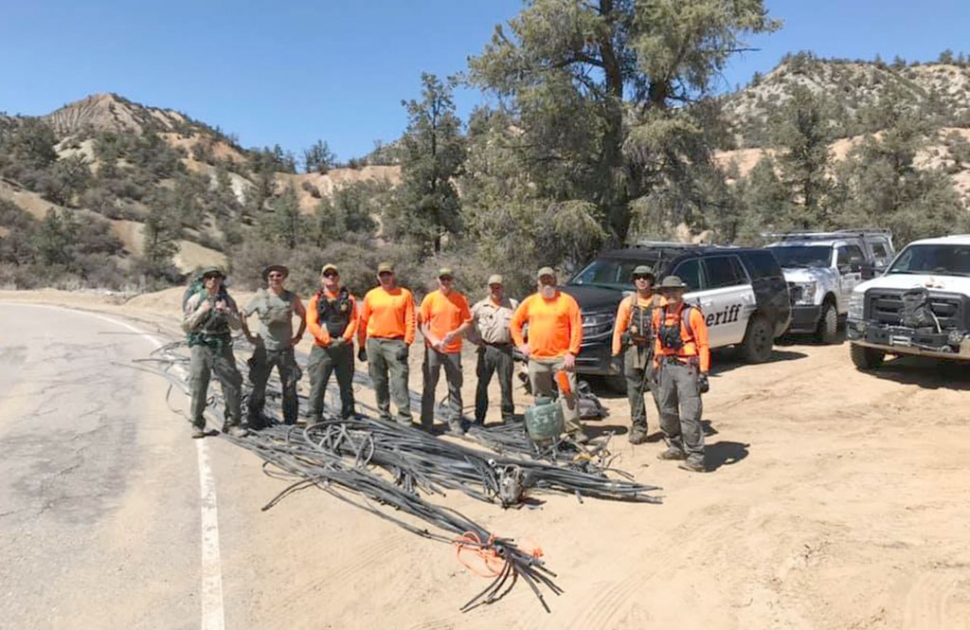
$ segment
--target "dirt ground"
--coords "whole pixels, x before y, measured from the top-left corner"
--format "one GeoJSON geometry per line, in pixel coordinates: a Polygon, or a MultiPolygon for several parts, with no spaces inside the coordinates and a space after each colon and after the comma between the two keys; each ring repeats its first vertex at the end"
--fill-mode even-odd
{"type": "MultiPolygon", "coordinates": [[[[593,433],[614,430],[618,465],[643,482],[663,486],[663,505],[636,505],[541,495],[541,508],[504,511],[454,495],[441,500],[503,536],[530,539],[541,547],[565,594],[548,598],[553,613],[546,614],[523,583],[501,602],[462,615],[457,608],[487,584],[459,564],[451,547],[422,539],[313,490],[299,493],[264,513],[258,509],[284,486],[262,475],[258,460],[228,443],[214,440],[214,465],[219,496],[227,628],[669,628],[970,629],[970,370],[963,366],[897,359],[871,375],[854,370],[845,345],[819,346],[801,340],[778,345],[772,362],[755,366],[740,364],[728,353],[718,353],[705,409],[710,474],[689,474],[655,458],[663,446],[656,434],[647,445],[632,447],[626,441],[626,398],[603,394],[611,416],[589,425],[593,433]]],[[[128,301],[97,294],[0,292],[0,300],[30,300],[106,311],[128,316],[149,330],[173,331],[180,290],[128,301]]],[[[465,360],[465,405],[473,403],[474,360],[465,360]]],[[[411,388],[420,388],[420,368],[413,352],[411,388]]],[[[656,414],[650,414],[650,431],[657,430],[656,414]]]]}

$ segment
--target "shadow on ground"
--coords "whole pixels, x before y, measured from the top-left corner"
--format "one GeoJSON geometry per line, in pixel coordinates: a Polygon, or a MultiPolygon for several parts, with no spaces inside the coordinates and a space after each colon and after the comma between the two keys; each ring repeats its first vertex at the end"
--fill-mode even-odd
{"type": "Polygon", "coordinates": [[[956,391],[970,391],[970,365],[966,362],[915,357],[899,357],[885,362],[882,367],[865,372],[879,379],[890,380],[901,384],[916,385],[925,389],[948,389],[956,391]]]}
{"type": "Polygon", "coordinates": [[[709,471],[714,471],[723,466],[729,465],[733,465],[744,459],[748,456],[750,445],[731,441],[719,441],[712,444],[707,444],[705,448],[706,454],[706,463],[709,471]]]}

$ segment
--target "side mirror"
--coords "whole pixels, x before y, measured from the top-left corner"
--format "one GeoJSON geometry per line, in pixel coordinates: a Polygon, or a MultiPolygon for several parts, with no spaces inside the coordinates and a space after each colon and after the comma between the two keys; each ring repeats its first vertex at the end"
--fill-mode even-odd
{"type": "Polygon", "coordinates": [[[847,274],[853,271],[850,264],[840,264],[842,265],[838,265],[838,271],[842,274],[847,274]]]}

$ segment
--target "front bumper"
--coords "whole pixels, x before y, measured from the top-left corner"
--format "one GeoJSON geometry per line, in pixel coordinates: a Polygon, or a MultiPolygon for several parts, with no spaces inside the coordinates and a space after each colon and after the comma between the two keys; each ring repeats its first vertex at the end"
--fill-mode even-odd
{"type": "Polygon", "coordinates": [[[892,354],[901,354],[960,360],[970,360],[970,337],[965,336],[960,343],[954,345],[948,333],[924,332],[906,327],[885,325],[851,320],[846,325],[846,339],[857,345],[879,349],[892,354]]]}
{"type": "Polygon", "coordinates": [[[790,332],[798,333],[803,332],[813,332],[817,329],[822,309],[821,305],[792,305],[792,317],[789,329],[790,332]]]}

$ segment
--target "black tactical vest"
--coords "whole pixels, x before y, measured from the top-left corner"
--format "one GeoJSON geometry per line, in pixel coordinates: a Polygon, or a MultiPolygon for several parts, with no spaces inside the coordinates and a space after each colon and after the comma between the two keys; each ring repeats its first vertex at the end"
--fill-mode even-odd
{"type": "Polygon", "coordinates": [[[318,324],[326,327],[330,336],[335,338],[343,335],[350,322],[352,311],[352,305],[347,287],[342,287],[335,299],[328,299],[322,289],[317,292],[318,324]]]}

